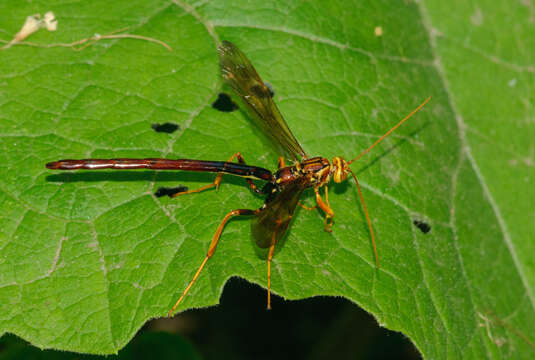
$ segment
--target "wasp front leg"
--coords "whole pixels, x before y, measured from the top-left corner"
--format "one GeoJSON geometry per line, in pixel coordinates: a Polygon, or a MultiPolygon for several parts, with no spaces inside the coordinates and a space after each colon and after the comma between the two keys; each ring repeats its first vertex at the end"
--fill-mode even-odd
{"type": "Polygon", "coordinates": [[[324,202],[319,192],[319,186],[318,186],[314,188],[314,190],[317,204],[320,209],[325,213],[325,217],[324,226],[325,231],[330,232],[332,231],[333,220],[334,216],[334,212],[330,207],[328,201],[328,189],[326,185],[325,188],[325,194],[326,201],[324,202]]]}

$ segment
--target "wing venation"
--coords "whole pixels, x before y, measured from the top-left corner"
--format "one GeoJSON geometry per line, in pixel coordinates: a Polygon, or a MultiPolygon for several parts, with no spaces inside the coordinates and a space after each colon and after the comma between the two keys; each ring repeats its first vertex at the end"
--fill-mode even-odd
{"type": "Polygon", "coordinates": [[[289,155],[295,160],[302,158],[307,158],[306,154],[296,139],[285,121],[273,100],[269,89],[262,80],[251,63],[243,53],[234,45],[227,41],[223,41],[218,48],[221,71],[225,80],[242,99],[252,114],[253,119],[257,125],[278,147],[280,152],[284,155],[289,155]]]}

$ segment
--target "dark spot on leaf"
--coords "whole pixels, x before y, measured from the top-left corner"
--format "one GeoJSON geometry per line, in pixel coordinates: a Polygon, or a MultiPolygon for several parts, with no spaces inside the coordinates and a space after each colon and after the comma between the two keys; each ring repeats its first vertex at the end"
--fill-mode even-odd
{"type": "Polygon", "coordinates": [[[155,193],[154,194],[155,196],[159,198],[160,197],[167,196],[171,197],[176,194],[179,193],[188,191],[188,188],[184,186],[180,185],[181,186],[171,188],[169,187],[159,187],[155,193]]]}
{"type": "Polygon", "coordinates": [[[224,93],[219,93],[217,100],[213,103],[212,102],[212,107],[217,110],[224,112],[232,112],[238,109],[238,105],[232,101],[231,97],[228,94],[224,93]]]}
{"type": "Polygon", "coordinates": [[[431,230],[431,226],[425,222],[417,220],[414,220],[413,222],[415,226],[419,228],[424,234],[426,234],[431,230]]]}
{"type": "Polygon", "coordinates": [[[151,125],[152,129],[156,131],[157,132],[172,133],[179,129],[179,125],[173,123],[167,122],[166,123],[160,124],[159,123],[155,123],[151,125]]]}

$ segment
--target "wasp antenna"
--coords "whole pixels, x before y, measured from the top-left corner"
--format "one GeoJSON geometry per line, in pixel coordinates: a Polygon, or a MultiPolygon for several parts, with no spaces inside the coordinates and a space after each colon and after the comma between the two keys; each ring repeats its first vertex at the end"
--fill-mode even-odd
{"type": "Polygon", "coordinates": [[[417,112],[429,101],[430,101],[431,97],[429,97],[421,104],[409,114],[393,127],[386,133],[381,137],[372,145],[355,158],[348,162],[348,165],[352,164],[355,161],[359,159],[366,154],[380,142],[394,131],[406,121],[413,115],[417,112]]]}
{"type": "Polygon", "coordinates": [[[377,250],[375,241],[375,237],[372,226],[371,222],[364,199],[362,193],[358,180],[354,173],[348,167],[348,172],[351,174],[354,179],[356,183],[358,192],[363,208],[368,225],[372,241],[373,248],[376,260],[377,267],[379,270],[380,266],[377,250]]]}

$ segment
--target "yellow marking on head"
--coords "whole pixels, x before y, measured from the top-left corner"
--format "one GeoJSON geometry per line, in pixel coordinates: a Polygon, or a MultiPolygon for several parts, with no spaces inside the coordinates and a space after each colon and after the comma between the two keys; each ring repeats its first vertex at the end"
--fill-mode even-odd
{"type": "Polygon", "coordinates": [[[337,183],[339,183],[347,179],[348,174],[347,167],[348,167],[347,163],[343,158],[339,157],[335,157],[332,161],[333,171],[333,180],[337,183]]]}

